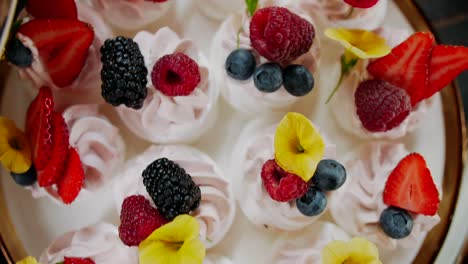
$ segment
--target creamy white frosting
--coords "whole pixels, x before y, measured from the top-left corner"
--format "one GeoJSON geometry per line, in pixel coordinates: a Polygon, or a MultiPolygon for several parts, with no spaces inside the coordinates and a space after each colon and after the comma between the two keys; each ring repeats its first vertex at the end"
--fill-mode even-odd
{"type": "Polygon", "coordinates": [[[57,238],[42,254],[39,260],[40,264],[55,264],[63,261],[65,257],[72,257],[89,258],[98,264],[138,264],[138,247],[126,247],[120,240],[117,227],[113,225],[105,223],[100,223],[74,231],[68,232],[57,238]]]}
{"type": "Polygon", "coordinates": [[[148,72],[148,95],[142,108],[137,110],[122,105],[116,108],[122,120],[133,133],[149,141],[157,143],[183,143],[194,141],[210,128],[216,117],[216,105],[219,93],[218,89],[211,80],[207,60],[191,40],[181,39],[170,29],[166,27],[161,29],[154,34],[144,31],[137,34],[133,40],[138,44],[143,55],[148,72]],[[187,55],[198,63],[201,79],[199,84],[192,93],[187,96],[179,96],[169,97],[155,89],[151,81],[151,74],[154,64],[163,56],[177,52],[181,52],[187,55]]]}
{"type": "MultiPolygon", "coordinates": [[[[75,105],[68,108],[64,111],[63,116],[68,127],[70,136],[70,146],[76,148],[81,160],[85,175],[84,187],[77,198],[78,199],[84,195],[97,191],[103,186],[109,183],[113,179],[115,170],[124,162],[125,150],[125,145],[123,140],[119,133],[119,129],[112,124],[107,118],[99,113],[98,105],[75,105]]],[[[46,196],[51,197],[55,202],[61,203],[61,199],[55,186],[45,188],[39,187],[36,183],[32,188],[32,193],[35,198],[46,196]]]]}
{"type": "Polygon", "coordinates": [[[114,191],[116,206],[119,213],[124,199],[129,196],[138,194],[143,195],[154,205],[152,200],[143,184],[142,173],[147,166],[157,159],[165,157],[180,165],[187,173],[191,175],[193,180],[201,188],[201,202],[199,208],[191,214],[200,222],[200,237],[206,247],[211,248],[221,241],[231,226],[234,218],[236,206],[230,183],[224,176],[214,161],[205,154],[191,147],[182,145],[162,145],[160,146],[152,146],[138,156],[127,162],[125,168],[119,176],[114,186],[114,191]]]}
{"type": "Polygon", "coordinates": [[[411,213],[413,220],[413,229],[409,236],[402,239],[393,239],[386,235],[380,227],[379,221],[382,211],[388,207],[383,201],[383,193],[387,179],[390,174],[402,159],[410,153],[405,148],[403,144],[385,143],[380,143],[374,142],[363,146],[352,152],[344,163],[348,175],[346,183],[338,190],[334,193],[333,197],[329,200],[329,206],[331,214],[338,225],[352,235],[364,237],[375,243],[380,247],[386,250],[394,250],[400,247],[405,248],[412,248],[417,246],[419,241],[423,240],[427,234],[440,220],[439,215],[431,216],[427,216],[411,213]]]}
{"type": "MultiPolygon", "coordinates": [[[[212,44],[210,57],[212,62],[216,82],[221,89],[223,95],[230,104],[239,111],[246,113],[253,114],[275,110],[283,109],[293,104],[301,98],[290,95],[283,86],[278,91],[271,93],[265,93],[258,90],[255,86],[252,77],[248,80],[242,81],[234,79],[227,75],[225,67],[226,59],[232,51],[237,50],[237,37],[239,29],[243,28],[239,36],[239,48],[252,49],[249,36],[249,19],[245,16],[235,15],[231,15],[224,21],[215,35],[212,44]]],[[[316,36],[310,50],[291,63],[303,65],[309,69],[316,79],[317,76],[320,53],[320,45],[317,29],[311,17],[305,15],[298,10],[294,9],[292,5],[280,4],[300,15],[313,24],[316,32],[316,36]]],[[[267,62],[267,60],[254,52],[256,55],[257,65],[267,62]]],[[[274,5],[276,1],[264,1],[261,7],[274,5]]]]}
{"type": "Polygon", "coordinates": [[[204,15],[211,19],[219,21],[223,20],[232,13],[240,14],[244,12],[246,7],[244,0],[232,0],[228,1],[210,0],[197,0],[196,6],[201,10],[204,15]]]}
{"type": "Polygon", "coordinates": [[[322,249],[329,243],[336,240],[347,241],[351,238],[349,235],[336,225],[329,222],[318,221],[299,234],[289,235],[278,240],[272,248],[273,248],[271,255],[266,263],[273,264],[322,264],[322,249]]]}
{"type": "Polygon", "coordinates": [[[205,258],[203,262],[203,264],[233,264],[233,261],[230,259],[226,257],[222,256],[220,256],[212,254],[208,254],[205,258]]]}
{"type": "MultiPolygon", "coordinates": [[[[271,125],[259,120],[255,120],[248,124],[241,134],[237,143],[238,149],[234,150],[235,156],[234,161],[230,170],[233,174],[231,178],[236,180],[236,197],[243,212],[252,223],[260,227],[278,231],[291,231],[301,229],[317,220],[320,216],[309,217],[302,214],[297,208],[294,201],[288,202],[278,202],[272,199],[265,189],[260,175],[262,167],[266,161],[274,158],[274,137],[277,124],[271,125]]],[[[336,154],[336,147],[322,133],[325,143],[325,153],[324,158],[334,158],[336,154]]]]}
{"type": "Polygon", "coordinates": [[[35,90],[43,86],[51,87],[54,97],[56,109],[61,109],[73,104],[96,103],[104,103],[101,94],[101,79],[100,72],[102,65],[100,58],[100,48],[103,44],[105,40],[112,37],[112,33],[109,27],[103,22],[95,11],[84,3],[77,2],[78,13],[79,19],[93,26],[94,34],[94,40],[88,51],[88,57],[83,67],[81,72],[75,80],[68,86],[60,88],[55,85],[47,71],[45,64],[41,59],[38,51],[31,39],[24,35],[18,33],[18,37],[23,44],[31,50],[33,57],[33,62],[31,66],[27,68],[18,68],[19,75],[23,79],[31,81],[35,90]]]}
{"type": "Polygon", "coordinates": [[[115,27],[126,30],[136,30],[156,21],[166,14],[173,4],[174,0],[169,0],[161,3],[144,0],[90,0],[93,7],[111,24],[115,27]]]}

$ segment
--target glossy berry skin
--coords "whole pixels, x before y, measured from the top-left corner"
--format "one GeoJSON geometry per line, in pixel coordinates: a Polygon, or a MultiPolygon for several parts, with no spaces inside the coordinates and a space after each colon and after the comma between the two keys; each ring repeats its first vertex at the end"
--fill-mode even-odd
{"type": "Polygon", "coordinates": [[[254,83],[258,90],[263,91],[261,92],[271,93],[276,91],[282,86],[283,82],[282,70],[280,65],[275,63],[265,63],[256,68],[254,74],[254,83]]]}
{"type": "Polygon", "coordinates": [[[326,209],[327,203],[327,199],[325,193],[318,188],[314,186],[310,186],[306,194],[296,200],[296,205],[299,211],[303,214],[307,216],[315,216],[319,215],[326,209]]]}
{"type": "Polygon", "coordinates": [[[314,86],[314,80],[313,76],[309,70],[305,67],[301,65],[289,65],[284,69],[283,74],[283,79],[284,83],[283,84],[286,90],[292,95],[298,97],[306,95],[311,92],[314,86]]]}
{"type": "Polygon", "coordinates": [[[407,237],[411,233],[413,226],[413,220],[410,214],[406,210],[395,207],[389,207],[384,210],[381,214],[380,219],[380,225],[383,231],[390,237],[396,239],[401,239],[407,237]]]}
{"type": "Polygon", "coordinates": [[[250,78],[253,74],[255,70],[256,65],[256,61],[254,56],[250,50],[244,49],[237,49],[230,54],[227,58],[225,66],[228,75],[232,78],[238,80],[246,80],[250,78]]]}
{"type": "Polygon", "coordinates": [[[29,186],[34,184],[37,180],[37,172],[33,165],[32,164],[28,171],[19,174],[11,172],[12,173],[10,173],[13,179],[18,185],[23,186],[29,186]]]}
{"type": "Polygon", "coordinates": [[[344,2],[345,2],[352,6],[356,8],[369,8],[377,4],[378,0],[344,0],[344,2]]]}
{"type": "Polygon", "coordinates": [[[342,186],[345,183],[347,176],[344,166],[335,160],[327,159],[320,161],[314,174],[312,178],[312,183],[317,187],[322,190],[327,191],[331,191],[336,190],[342,186]]]}
{"type": "Polygon", "coordinates": [[[28,67],[32,64],[33,58],[31,50],[25,46],[23,44],[19,39],[15,38],[9,43],[9,44],[6,50],[6,59],[11,63],[21,68],[28,67]]]}

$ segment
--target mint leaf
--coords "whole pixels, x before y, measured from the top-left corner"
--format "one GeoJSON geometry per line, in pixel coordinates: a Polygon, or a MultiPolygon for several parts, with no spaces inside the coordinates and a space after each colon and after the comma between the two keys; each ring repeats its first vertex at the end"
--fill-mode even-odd
{"type": "Polygon", "coordinates": [[[247,9],[250,16],[254,16],[253,15],[255,12],[257,8],[258,0],[246,0],[247,9]]]}

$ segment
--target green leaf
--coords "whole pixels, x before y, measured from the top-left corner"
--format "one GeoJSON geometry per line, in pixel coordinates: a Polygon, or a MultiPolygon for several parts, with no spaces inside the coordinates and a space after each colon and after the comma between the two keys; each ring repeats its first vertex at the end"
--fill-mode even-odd
{"type": "Polygon", "coordinates": [[[249,13],[250,17],[251,15],[252,17],[255,12],[257,8],[258,0],[246,0],[247,9],[249,13]]]}

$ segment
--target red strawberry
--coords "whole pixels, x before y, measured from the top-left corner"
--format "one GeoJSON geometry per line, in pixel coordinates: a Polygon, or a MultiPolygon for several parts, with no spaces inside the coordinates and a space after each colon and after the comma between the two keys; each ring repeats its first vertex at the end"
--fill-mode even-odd
{"type": "Polygon", "coordinates": [[[65,257],[64,260],[63,264],[95,264],[95,263],[92,259],[88,258],[83,258],[69,257],[65,257]]]}
{"type": "Polygon", "coordinates": [[[345,0],[343,1],[350,5],[357,8],[369,8],[377,4],[378,0],[345,0]]]}
{"type": "Polygon", "coordinates": [[[52,94],[49,88],[45,87],[41,87],[37,96],[29,106],[26,119],[26,133],[32,148],[32,156],[34,165],[37,170],[43,170],[50,158],[52,149],[52,115],[54,106],[54,102],[52,94]]]}
{"type": "Polygon", "coordinates": [[[398,87],[405,89],[411,97],[412,106],[414,106],[423,99],[427,84],[429,69],[431,51],[435,43],[433,35],[429,32],[418,32],[409,37],[408,39],[393,49],[391,53],[370,63],[367,69],[375,78],[384,80],[398,87]]]}
{"type": "Polygon", "coordinates": [[[58,193],[62,199],[65,204],[69,204],[75,200],[82,188],[84,183],[84,173],[81,161],[78,153],[74,148],[70,148],[65,165],[65,169],[62,178],[58,181],[57,185],[58,189],[58,193]]]}
{"type": "Polygon", "coordinates": [[[387,180],[384,191],[383,196],[384,203],[390,206],[394,206],[408,210],[414,213],[426,215],[434,215],[437,213],[440,202],[439,193],[424,159],[420,154],[414,153],[403,158],[390,175],[387,180]]]}
{"type": "Polygon", "coordinates": [[[48,19],[53,18],[74,19],[73,20],[77,19],[77,8],[74,0],[28,0],[26,7],[26,11],[36,18],[44,18],[48,19]]]}
{"type": "Polygon", "coordinates": [[[428,98],[444,88],[458,76],[462,72],[468,69],[468,47],[456,46],[437,45],[437,46],[433,48],[432,53],[431,62],[429,70],[429,83],[424,97],[428,98]]]}
{"type": "Polygon", "coordinates": [[[35,19],[24,24],[20,27],[19,32],[31,38],[38,49],[41,57],[46,66],[51,78],[58,87],[64,87],[72,83],[80,73],[87,58],[88,50],[94,39],[94,32],[90,25],[77,20],[53,19],[35,19]]]}
{"type": "Polygon", "coordinates": [[[66,160],[69,149],[69,134],[67,126],[61,114],[53,111],[53,145],[52,150],[51,157],[47,164],[46,168],[38,173],[38,184],[43,187],[52,185],[56,183],[62,177],[64,170],[66,160]]]}
{"type": "Polygon", "coordinates": [[[134,195],[128,197],[123,201],[120,218],[121,222],[119,229],[119,236],[124,244],[128,246],[137,246],[155,230],[168,222],[159,212],[156,208],[152,207],[149,201],[143,195],[134,195]]]}

